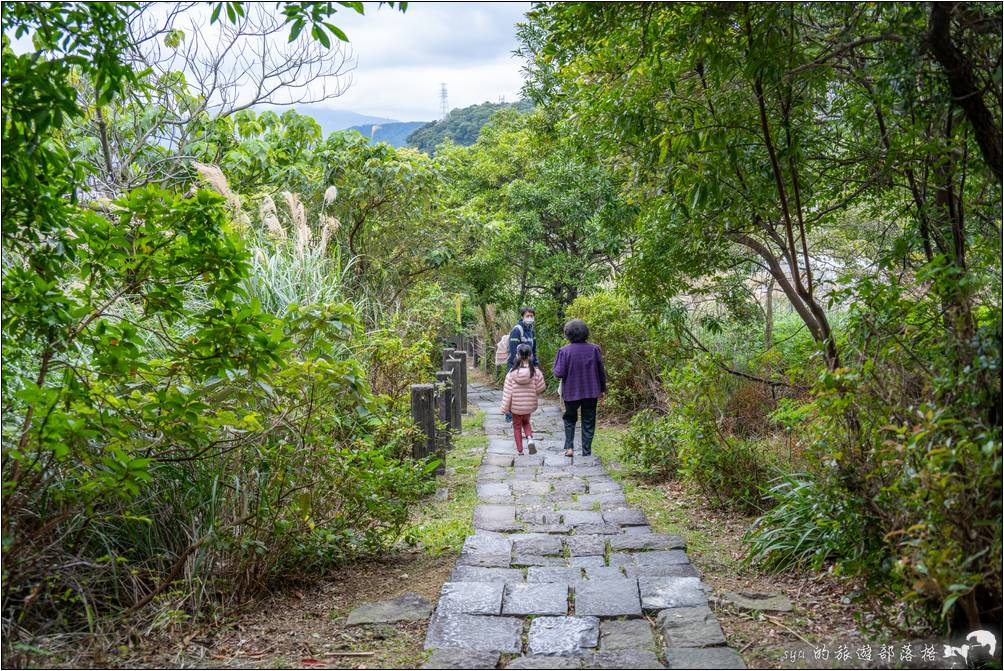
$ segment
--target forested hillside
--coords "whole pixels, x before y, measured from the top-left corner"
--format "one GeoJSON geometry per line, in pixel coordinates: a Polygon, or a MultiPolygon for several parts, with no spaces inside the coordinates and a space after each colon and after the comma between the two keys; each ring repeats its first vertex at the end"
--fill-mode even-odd
{"type": "Polygon", "coordinates": [[[470,106],[414,131],[403,148],[352,132],[325,134],[314,120],[293,110],[256,112],[276,89],[309,90],[310,77],[349,67],[335,10],[370,12],[360,3],[207,3],[202,40],[155,13],[189,11],[181,4],[3,3],[3,654],[5,666],[44,665],[86,643],[116,651],[153,632],[222,621],[261,596],[409,549],[432,556],[459,552],[466,527],[443,520],[415,530],[415,512],[437,492],[436,459],[416,458],[422,438],[410,412],[410,384],[431,382],[442,365],[441,338],[461,331],[480,340],[489,358],[524,304],[534,307],[540,364],[553,393],[552,366],[567,318],[585,319],[603,355],[609,381],[600,417],[626,425],[619,456],[627,478],[679,485],[714,511],[737,511],[757,520],[733,542],[749,574],[792,573],[848,582],[861,623],[911,640],[1000,627],[1002,597],[1002,302],[1001,5],[986,3],[558,3],[537,5],[518,28],[526,101],[470,106]],[[227,53],[240,53],[255,67],[223,68],[227,53]],[[233,97],[236,90],[259,92],[251,102],[233,97]]]}
{"type": "Polygon", "coordinates": [[[471,145],[476,141],[479,131],[495,112],[512,107],[522,111],[528,111],[533,105],[524,99],[517,103],[492,103],[488,102],[451,110],[444,119],[429,122],[416,130],[407,138],[409,146],[431,154],[439,144],[448,139],[452,142],[464,146],[471,145]]]}

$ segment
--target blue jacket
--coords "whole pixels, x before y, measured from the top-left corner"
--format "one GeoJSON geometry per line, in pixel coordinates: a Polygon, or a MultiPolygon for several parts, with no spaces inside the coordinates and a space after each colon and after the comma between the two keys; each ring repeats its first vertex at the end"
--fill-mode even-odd
{"type": "Polygon", "coordinates": [[[535,366],[540,364],[538,363],[535,335],[533,327],[525,324],[520,320],[513,328],[510,333],[509,342],[509,353],[507,362],[509,371],[513,368],[515,361],[517,348],[519,344],[524,343],[530,345],[532,349],[532,360],[535,366]]]}

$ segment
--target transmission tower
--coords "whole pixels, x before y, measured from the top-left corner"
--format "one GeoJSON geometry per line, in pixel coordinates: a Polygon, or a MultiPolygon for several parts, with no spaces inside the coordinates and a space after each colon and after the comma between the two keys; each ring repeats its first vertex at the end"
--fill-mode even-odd
{"type": "Polygon", "coordinates": [[[447,116],[449,110],[448,105],[447,83],[441,83],[440,94],[440,118],[443,119],[447,116]]]}

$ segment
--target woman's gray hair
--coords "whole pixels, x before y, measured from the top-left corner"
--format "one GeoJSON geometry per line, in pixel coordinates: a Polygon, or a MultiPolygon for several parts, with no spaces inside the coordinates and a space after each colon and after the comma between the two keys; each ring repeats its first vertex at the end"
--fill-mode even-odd
{"type": "Polygon", "coordinates": [[[570,342],[577,343],[586,342],[589,336],[589,330],[585,322],[579,319],[571,319],[564,325],[563,332],[566,337],[570,342]]]}

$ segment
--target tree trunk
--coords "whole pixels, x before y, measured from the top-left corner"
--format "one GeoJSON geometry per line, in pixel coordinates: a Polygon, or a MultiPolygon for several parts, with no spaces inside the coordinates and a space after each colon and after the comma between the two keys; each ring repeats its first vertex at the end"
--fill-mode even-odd
{"type": "Polygon", "coordinates": [[[932,2],[931,7],[928,41],[933,55],[945,72],[955,104],[962,108],[973,129],[984,160],[1000,183],[1002,179],[1002,135],[985,103],[982,92],[977,83],[972,62],[951,39],[951,21],[957,2],[932,2]]]}
{"type": "Polygon", "coordinates": [[[775,281],[772,276],[768,283],[766,294],[765,319],[764,344],[765,351],[771,349],[773,345],[773,293],[775,281]]]}
{"type": "MultiPolygon", "coordinates": [[[[762,242],[746,234],[738,233],[730,235],[731,239],[755,252],[766,263],[768,272],[783,292],[791,305],[806,325],[816,342],[822,346],[829,370],[834,370],[840,366],[839,354],[825,312],[813,295],[807,293],[803,288],[799,289],[794,286],[784,271],[779,258],[762,242]]],[[[795,268],[789,265],[793,273],[795,268]]]]}

